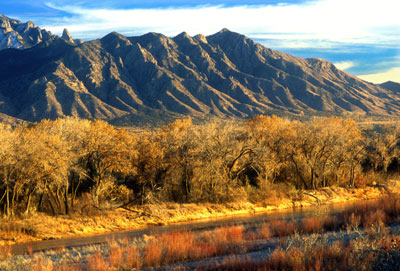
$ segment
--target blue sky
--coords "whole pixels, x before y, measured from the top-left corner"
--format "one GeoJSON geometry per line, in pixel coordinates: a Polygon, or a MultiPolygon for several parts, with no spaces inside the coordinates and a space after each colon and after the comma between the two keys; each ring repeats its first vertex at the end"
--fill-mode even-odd
{"type": "Polygon", "coordinates": [[[131,0],[28,0],[0,0],[0,13],[24,21],[31,20],[37,25],[59,35],[67,27],[73,37],[88,40],[102,37],[113,30],[128,36],[140,35],[151,31],[173,36],[185,31],[192,35],[200,33],[207,35],[212,34],[225,27],[244,34],[270,48],[289,53],[302,57],[317,57],[327,59],[343,70],[369,81],[377,83],[389,80],[400,82],[400,20],[398,16],[400,5],[399,0],[285,0],[250,0],[246,1],[228,0],[201,1],[197,0],[149,0],[145,1],[131,0]]]}

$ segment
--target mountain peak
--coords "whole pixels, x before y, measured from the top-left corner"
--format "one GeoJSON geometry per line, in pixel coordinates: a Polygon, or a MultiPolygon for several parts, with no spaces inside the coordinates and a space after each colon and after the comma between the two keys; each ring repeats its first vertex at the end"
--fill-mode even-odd
{"type": "Polygon", "coordinates": [[[239,40],[246,40],[247,38],[246,36],[236,32],[230,31],[229,29],[225,28],[223,28],[223,29],[213,35],[207,36],[207,40],[210,41],[225,42],[230,42],[234,40],[235,40],[235,42],[239,40]]]}
{"type": "Polygon", "coordinates": [[[388,81],[386,82],[385,82],[381,84],[379,84],[379,86],[387,90],[389,90],[396,93],[400,93],[400,83],[392,81],[388,81]]]}
{"type": "Polygon", "coordinates": [[[178,34],[175,38],[187,39],[191,39],[190,35],[186,32],[181,32],[183,33],[178,34]]]}
{"type": "Polygon", "coordinates": [[[13,19],[2,14],[0,14],[0,21],[9,21],[18,23],[22,23],[20,21],[13,19]]]}
{"type": "Polygon", "coordinates": [[[66,28],[64,28],[61,38],[65,40],[70,42],[74,42],[69,32],[66,28]]]}
{"type": "Polygon", "coordinates": [[[101,38],[102,41],[110,40],[119,39],[126,39],[126,37],[119,33],[115,31],[114,31],[101,38]]]}
{"type": "Polygon", "coordinates": [[[218,32],[216,33],[234,33],[228,29],[228,28],[224,28],[218,32]]]}
{"type": "Polygon", "coordinates": [[[245,37],[244,35],[230,30],[227,28],[223,28],[223,29],[213,35],[210,36],[215,36],[228,37],[226,36],[235,37],[233,36],[241,37],[245,37]]]}
{"type": "Polygon", "coordinates": [[[154,32],[150,32],[141,36],[143,38],[158,39],[168,38],[166,36],[160,33],[154,32]]]}
{"type": "Polygon", "coordinates": [[[194,35],[193,39],[199,42],[203,43],[207,43],[207,39],[204,35],[200,34],[199,34],[195,36],[194,35]]]}
{"type": "Polygon", "coordinates": [[[179,43],[180,42],[190,43],[193,44],[194,42],[193,38],[187,33],[185,32],[183,32],[181,33],[172,39],[174,40],[174,41],[179,43]]]}
{"type": "Polygon", "coordinates": [[[0,29],[2,29],[2,32],[5,34],[12,31],[13,30],[10,23],[10,19],[7,17],[0,14],[0,29]]]}
{"type": "Polygon", "coordinates": [[[0,50],[8,48],[13,48],[24,49],[32,47],[43,41],[51,39],[53,35],[49,32],[41,29],[39,27],[35,26],[33,22],[29,21],[25,23],[8,17],[0,14],[0,34],[2,34],[0,37],[0,50]]]}
{"type": "Polygon", "coordinates": [[[109,49],[113,49],[118,48],[121,46],[127,46],[132,45],[132,44],[128,38],[123,35],[115,31],[108,34],[102,38],[101,39],[103,46],[109,49]]]}

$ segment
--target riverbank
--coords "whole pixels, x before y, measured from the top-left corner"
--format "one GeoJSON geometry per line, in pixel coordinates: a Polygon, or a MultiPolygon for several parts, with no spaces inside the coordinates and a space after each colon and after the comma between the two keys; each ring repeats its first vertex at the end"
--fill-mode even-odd
{"type": "MultiPolygon", "coordinates": [[[[311,207],[314,211],[305,216],[300,215],[303,211],[288,210],[283,212],[273,212],[261,215],[267,220],[258,220],[248,224],[228,224],[215,227],[194,227],[199,222],[163,227],[149,228],[128,236],[123,233],[108,235],[108,238],[94,242],[84,242],[79,245],[68,245],[59,240],[57,246],[48,247],[42,251],[29,249],[24,253],[18,253],[13,256],[7,250],[0,254],[0,270],[173,270],[326,270],[355,270],[398,270],[399,249],[400,201],[398,196],[387,196],[379,199],[345,204],[326,205],[320,208],[311,207]],[[275,219],[273,215],[278,213],[293,213],[292,217],[286,220],[275,219]],[[333,211],[326,209],[345,205],[345,209],[333,211]],[[163,228],[170,228],[165,231],[156,231],[163,228]],[[390,268],[380,269],[383,265],[390,268]],[[320,213],[321,208],[327,211],[320,213]]],[[[236,217],[235,220],[243,221],[244,217],[236,217]]]]}
{"type": "Polygon", "coordinates": [[[331,187],[323,188],[317,191],[299,191],[289,194],[279,194],[260,203],[251,203],[247,201],[223,204],[188,204],[164,203],[157,205],[146,205],[101,212],[89,215],[75,213],[68,216],[51,216],[40,213],[32,214],[28,216],[10,221],[4,220],[0,222],[0,245],[5,245],[79,236],[83,236],[128,230],[142,228],[155,225],[164,225],[187,221],[253,214],[296,207],[303,207],[321,204],[343,203],[364,200],[376,199],[391,193],[400,194],[400,181],[389,181],[386,186],[368,186],[361,188],[348,189],[340,187],[331,187]]]}

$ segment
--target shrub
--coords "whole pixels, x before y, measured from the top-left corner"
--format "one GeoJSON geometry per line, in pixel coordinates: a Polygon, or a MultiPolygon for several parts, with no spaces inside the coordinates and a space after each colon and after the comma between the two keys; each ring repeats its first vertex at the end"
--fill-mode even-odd
{"type": "Polygon", "coordinates": [[[109,270],[109,265],[108,263],[100,253],[101,252],[96,252],[96,254],[92,256],[90,256],[86,258],[87,266],[87,270],[92,271],[90,270],[97,271],[104,271],[109,270]]]}
{"type": "Polygon", "coordinates": [[[160,248],[160,244],[156,243],[156,241],[152,240],[144,247],[144,259],[143,261],[144,265],[148,266],[157,267],[162,263],[163,257],[163,252],[161,246],[160,248]]]}
{"type": "Polygon", "coordinates": [[[295,224],[295,223],[291,221],[276,220],[272,220],[268,223],[269,225],[269,227],[273,233],[273,236],[281,237],[284,236],[288,236],[294,233],[296,229],[295,224]]]}
{"type": "Polygon", "coordinates": [[[323,228],[323,222],[321,219],[317,218],[305,218],[301,220],[300,226],[300,230],[304,233],[315,233],[320,232],[323,228]]]}

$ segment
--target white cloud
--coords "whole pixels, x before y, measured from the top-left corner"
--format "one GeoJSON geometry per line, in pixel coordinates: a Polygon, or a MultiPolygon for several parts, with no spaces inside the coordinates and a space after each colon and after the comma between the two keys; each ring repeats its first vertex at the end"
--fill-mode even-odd
{"type": "Polygon", "coordinates": [[[337,62],[333,64],[337,67],[335,68],[337,68],[344,71],[353,67],[357,65],[357,63],[352,61],[340,61],[342,62],[337,62]]]}
{"type": "Polygon", "coordinates": [[[172,36],[186,30],[191,36],[199,33],[206,34],[212,34],[225,27],[237,32],[266,34],[270,38],[293,40],[312,40],[316,43],[330,41],[356,43],[398,43],[400,39],[397,0],[320,0],[298,4],[258,6],[240,6],[236,7],[214,6],[200,6],[191,8],[167,9],[131,9],[127,10],[115,9],[93,9],[77,6],[59,6],[49,2],[47,6],[73,14],[72,18],[65,18],[60,24],[59,17],[45,27],[56,33],[61,33],[63,27],[68,27],[72,35],[82,36],[89,33],[97,33],[101,36],[111,29],[124,33],[130,31],[140,34],[151,31],[160,32],[172,36]]]}
{"type": "Polygon", "coordinates": [[[357,76],[360,78],[366,81],[371,82],[378,84],[391,80],[389,81],[399,82],[400,84],[400,68],[392,68],[392,69],[385,71],[386,72],[371,74],[357,76]]]}

